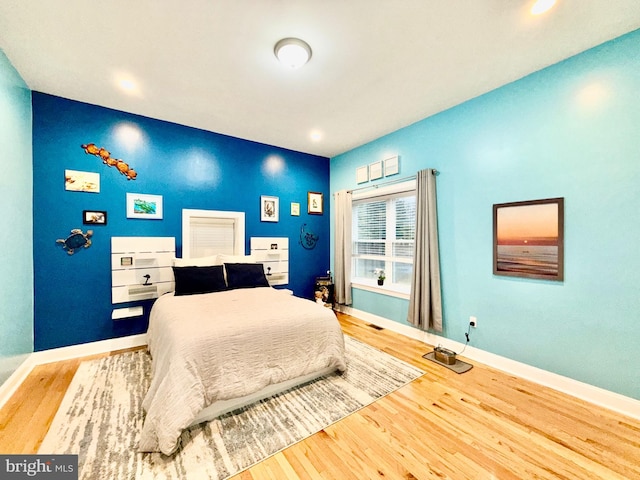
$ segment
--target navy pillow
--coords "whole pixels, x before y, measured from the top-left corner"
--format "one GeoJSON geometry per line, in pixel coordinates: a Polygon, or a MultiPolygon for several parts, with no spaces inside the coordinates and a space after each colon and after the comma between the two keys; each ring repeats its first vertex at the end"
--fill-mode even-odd
{"type": "Polygon", "coordinates": [[[226,270],[227,278],[227,284],[229,289],[242,288],[266,287],[270,286],[264,273],[264,268],[262,264],[252,263],[225,263],[224,265],[226,270]]]}
{"type": "Polygon", "coordinates": [[[215,266],[203,266],[173,267],[175,282],[175,296],[208,293],[226,290],[227,288],[224,277],[223,265],[215,266]]]}

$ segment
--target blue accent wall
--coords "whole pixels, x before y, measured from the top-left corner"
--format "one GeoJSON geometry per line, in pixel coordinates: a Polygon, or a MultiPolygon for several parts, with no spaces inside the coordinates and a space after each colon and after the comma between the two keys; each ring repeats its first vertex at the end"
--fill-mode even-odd
{"type": "Polygon", "coordinates": [[[285,236],[290,240],[290,288],[299,296],[312,298],[315,277],[326,273],[329,267],[329,213],[326,205],[324,215],[307,215],[307,191],[329,194],[329,159],[244,140],[39,93],[33,91],[33,151],[35,303],[35,350],[41,350],[146,332],[150,302],[146,302],[144,317],[112,321],[110,245],[112,236],[175,236],[179,257],[182,249],[181,215],[183,208],[242,211],[246,213],[246,254],[250,251],[250,236],[285,236]],[[163,220],[126,219],[126,192],[163,195],[163,220]],[[100,193],[65,191],[65,169],[100,173],[100,193]],[[113,158],[121,159],[138,172],[137,180],[129,180],[95,156],[86,154],[80,145],[88,143],[107,148],[113,158]],[[55,240],[67,237],[74,228],[94,230],[91,247],[69,256],[55,240]],[[277,196],[280,202],[279,223],[260,222],[260,195],[277,196]],[[107,226],[82,224],[82,210],[107,210],[107,226]],[[300,230],[304,224],[320,238],[314,250],[306,250],[299,243],[300,230]],[[300,202],[300,216],[290,216],[290,202],[300,202]]]}
{"type": "MultiPolygon", "coordinates": [[[[355,168],[399,153],[401,160],[400,177],[411,175],[421,168],[438,168],[437,190],[445,336],[463,342],[470,315],[478,317],[478,328],[471,332],[472,346],[640,400],[640,383],[634,360],[640,356],[640,144],[640,29],[336,157],[331,159],[331,191],[355,187],[355,168]],[[565,280],[561,282],[500,277],[492,274],[492,204],[555,197],[565,197],[565,280]]],[[[406,324],[407,309],[404,305],[390,312],[387,295],[357,292],[353,307],[406,324]]]]}
{"type": "Polygon", "coordinates": [[[33,350],[33,292],[32,229],[32,200],[31,99],[30,90],[0,49],[0,157],[4,172],[0,177],[0,212],[0,245],[0,317],[0,385],[8,378],[33,350]]]}

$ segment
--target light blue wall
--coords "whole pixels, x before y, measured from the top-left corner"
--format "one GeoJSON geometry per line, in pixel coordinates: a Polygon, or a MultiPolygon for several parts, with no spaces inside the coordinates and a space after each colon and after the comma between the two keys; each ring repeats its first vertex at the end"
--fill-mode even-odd
{"type": "Polygon", "coordinates": [[[33,91],[33,112],[35,316],[35,350],[41,350],[146,332],[150,301],[145,302],[145,316],[115,321],[111,321],[111,236],[175,236],[178,257],[182,250],[181,214],[183,208],[244,211],[246,220],[246,253],[250,250],[250,236],[289,237],[289,288],[298,296],[312,298],[315,278],[329,269],[329,215],[307,215],[307,191],[322,192],[327,198],[329,191],[329,159],[262,144],[39,93],[33,91]],[[126,219],[126,192],[163,195],[163,220],[126,219]],[[64,191],[65,169],[100,173],[100,193],[64,191]],[[137,180],[129,180],[95,156],[85,154],[81,144],[93,143],[110,151],[113,158],[122,159],[138,172],[137,180]],[[55,240],[67,237],[73,228],[93,228],[92,246],[69,256],[55,240]],[[277,196],[280,201],[279,222],[260,222],[260,195],[277,196]],[[107,210],[107,225],[82,225],[82,210],[107,210]],[[299,244],[300,228],[305,225],[320,237],[314,250],[307,250],[299,244]],[[300,216],[290,216],[290,202],[300,203],[300,216]]]}
{"type": "Polygon", "coordinates": [[[0,385],[7,379],[33,349],[33,287],[32,234],[32,198],[31,95],[29,89],[3,52],[0,49],[0,159],[3,169],[0,181],[0,250],[0,333],[0,385]]]}
{"type": "MultiPolygon", "coordinates": [[[[441,172],[437,179],[445,337],[463,342],[470,315],[478,316],[479,327],[471,333],[472,346],[640,400],[640,381],[634,359],[640,357],[640,129],[640,29],[494,91],[331,159],[331,191],[355,187],[355,168],[398,153],[401,158],[401,177],[414,174],[419,169],[433,167],[441,172]],[[565,281],[555,282],[496,276],[492,274],[492,204],[546,198],[565,197],[565,281]]],[[[378,294],[354,295],[354,308],[406,323],[406,305],[389,312],[388,297],[378,294]]]]}

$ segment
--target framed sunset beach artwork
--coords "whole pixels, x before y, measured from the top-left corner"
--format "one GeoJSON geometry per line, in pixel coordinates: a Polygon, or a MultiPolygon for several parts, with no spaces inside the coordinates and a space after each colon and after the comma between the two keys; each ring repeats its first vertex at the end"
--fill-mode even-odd
{"type": "Polygon", "coordinates": [[[564,198],[549,199],[497,204],[493,205],[493,236],[494,240],[493,273],[497,275],[562,281],[564,276],[563,262],[564,258],[564,198]]]}

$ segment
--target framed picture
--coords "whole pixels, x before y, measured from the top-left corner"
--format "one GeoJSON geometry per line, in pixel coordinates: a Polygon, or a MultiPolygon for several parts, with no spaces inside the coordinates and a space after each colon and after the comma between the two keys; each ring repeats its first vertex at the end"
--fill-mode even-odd
{"type": "Polygon", "coordinates": [[[494,242],[493,271],[495,275],[562,281],[564,277],[563,263],[564,259],[564,198],[549,199],[497,204],[493,205],[493,236],[494,242]]]}
{"type": "Polygon", "coordinates": [[[369,178],[369,174],[368,167],[366,164],[365,166],[361,166],[356,169],[356,183],[360,184],[368,182],[369,178]]]}
{"type": "Polygon", "coordinates": [[[396,156],[391,157],[384,160],[384,175],[389,176],[394,175],[399,173],[399,158],[396,154],[396,156]]]}
{"type": "Polygon", "coordinates": [[[261,221],[272,222],[279,222],[279,198],[271,196],[261,196],[260,201],[261,221]]]}
{"type": "Polygon", "coordinates": [[[298,203],[292,202],[291,205],[291,216],[299,216],[300,214],[300,204],[298,203]]]}
{"type": "Polygon", "coordinates": [[[126,204],[127,218],[142,219],[163,219],[163,197],[160,195],[153,195],[134,193],[126,193],[126,204]]]}
{"type": "Polygon", "coordinates": [[[100,177],[99,173],[70,170],[65,170],[65,190],[70,191],[74,191],[94,193],[100,193],[100,177]]]}
{"type": "Polygon", "coordinates": [[[83,210],[83,224],[100,225],[107,225],[107,211],[83,210]]]}
{"type": "Polygon", "coordinates": [[[383,168],[382,161],[378,161],[378,162],[371,163],[369,166],[369,179],[371,180],[375,180],[383,177],[383,168]]]}
{"type": "Polygon", "coordinates": [[[323,194],[318,192],[308,192],[308,214],[312,214],[323,215],[323,194]]]}

